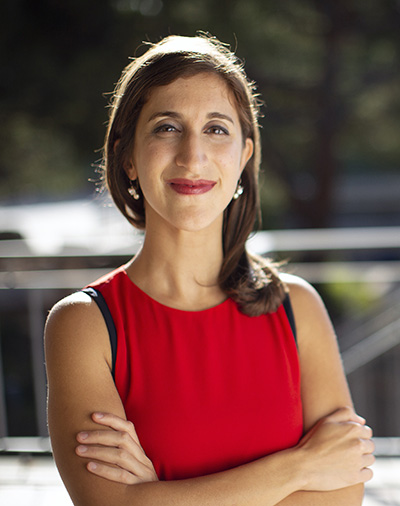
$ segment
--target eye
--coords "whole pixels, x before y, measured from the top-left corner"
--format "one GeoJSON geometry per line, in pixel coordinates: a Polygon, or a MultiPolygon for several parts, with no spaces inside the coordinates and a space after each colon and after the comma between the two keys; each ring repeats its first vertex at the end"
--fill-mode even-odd
{"type": "Polygon", "coordinates": [[[158,126],[154,129],[154,133],[173,132],[178,130],[174,125],[168,124],[163,124],[158,126]]]}
{"type": "Polygon", "coordinates": [[[219,125],[213,125],[206,130],[206,133],[209,133],[217,135],[229,135],[229,133],[228,129],[219,125]]]}

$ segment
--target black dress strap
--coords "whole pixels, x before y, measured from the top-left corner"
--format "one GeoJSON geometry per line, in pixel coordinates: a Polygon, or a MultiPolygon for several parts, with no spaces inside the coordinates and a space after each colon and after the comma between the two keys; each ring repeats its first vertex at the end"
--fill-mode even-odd
{"type": "Polygon", "coordinates": [[[297,336],[295,320],[291,302],[289,294],[288,293],[283,301],[283,305],[290,325],[293,333],[294,338],[297,344],[297,336]]]}
{"type": "Polygon", "coordinates": [[[117,347],[117,334],[114,322],[111,313],[105,300],[103,296],[99,291],[91,287],[89,287],[82,290],[81,291],[89,295],[95,301],[99,308],[102,314],[106,324],[108,330],[111,348],[112,358],[112,374],[114,378],[115,372],[116,357],[117,347]]]}

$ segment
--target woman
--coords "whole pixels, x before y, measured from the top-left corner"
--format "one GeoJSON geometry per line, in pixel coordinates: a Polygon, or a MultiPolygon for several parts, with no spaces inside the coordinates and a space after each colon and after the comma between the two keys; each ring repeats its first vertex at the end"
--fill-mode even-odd
{"type": "Polygon", "coordinates": [[[57,466],[75,505],[95,505],[305,505],[362,504],[363,483],[372,477],[373,447],[371,430],[353,410],[332,328],[320,298],[308,284],[293,276],[278,274],[272,264],[247,254],[244,246],[258,212],[257,179],[260,158],[257,97],[233,54],[214,39],[170,36],[127,66],[115,91],[105,146],[104,169],[109,189],[118,208],[133,225],[146,231],[141,251],[127,264],[56,305],[49,316],[45,336],[49,388],[48,411],[50,432],[57,466]]]}

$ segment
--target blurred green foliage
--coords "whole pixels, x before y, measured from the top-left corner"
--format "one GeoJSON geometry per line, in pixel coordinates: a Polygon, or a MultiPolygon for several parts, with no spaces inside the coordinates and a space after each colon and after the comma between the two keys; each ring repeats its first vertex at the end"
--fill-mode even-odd
{"type": "Polygon", "coordinates": [[[262,194],[264,226],[273,228],[285,226],[286,211],[290,210],[300,225],[315,227],[329,225],[332,209],[332,194],[336,179],[341,171],[398,171],[400,156],[400,57],[400,9],[398,0],[265,0],[190,0],[69,0],[63,3],[52,0],[3,0],[0,7],[1,74],[0,85],[0,201],[24,201],[30,198],[62,198],[91,191],[87,180],[93,176],[93,165],[99,158],[107,117],[107,93],[111,91],[129,57],[134,55],[143,40],[156,41],[168,34],[194,35],[197,30],[208,31],[233,47],[245,62],[248,76],[256,81],[266,105],[263,120],[263,154],[262,194]]]}
{"type": "Polygon", "coordinates": [[[344,319],[352,315],[367,314],[373,310],[382,299],[382,293],[374,283],[369,284],[364,282],[357,282],[343,283],[337,282],[327,284],[319,287],[320,291],[324,293],[324,297],[328,300],[331,305],[333,317],[344,319]]]}

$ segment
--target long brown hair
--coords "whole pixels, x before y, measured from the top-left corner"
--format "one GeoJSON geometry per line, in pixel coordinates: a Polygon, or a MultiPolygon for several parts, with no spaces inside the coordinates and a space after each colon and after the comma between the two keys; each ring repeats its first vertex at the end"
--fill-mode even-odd
{"type": "Polygon", "coordinates": [[[208,72],[216,74],[224,79],[234,96],[241,126],[243,141],[250,137],[254,144],[254,152],[241,174],[243,193],[237,200],[233,199],[224,212],[223,239],[224,258],[218,281],[222,290],[237,302],[243,313],[253,316],[276,310],[284,298],[286,289],[274,265],[269,261],[249,254],[245,248],[246,241],[260,215],[258,188],[258,176],[261,157],[258,117],[260,104],[253,83],[249,81],[239,60],[226,46],[214,38],[202,35],[194,37],[169,36],[152,46],[141,56],[135,59],[125,68],[113,94],[110,117],[104,146],[103,163],[106,184],[116,205],[131,224],[140,229],[145,229],[146,222],[143,194],[138,186],[139,199],[133,199],[129,193],[130,181],[124,169],[132,154],[136,126],[141,109],[148,98],[152,88],[169,84],[178,78],[208,72]]]}

